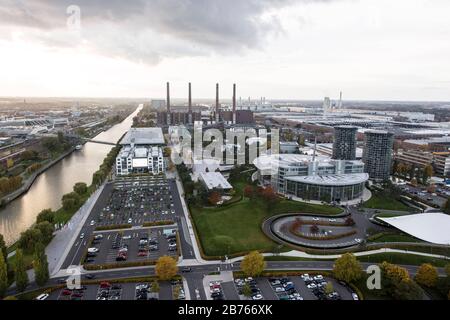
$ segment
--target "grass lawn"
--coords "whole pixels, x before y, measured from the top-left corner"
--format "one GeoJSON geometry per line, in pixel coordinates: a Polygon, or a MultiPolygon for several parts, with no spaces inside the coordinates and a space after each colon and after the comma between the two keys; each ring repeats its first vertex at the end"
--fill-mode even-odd
{"type": "Polygon", "coordinates": [[[371,237],[369,237],[368,242],[415,242],[419,243],[424,241],[422,241],[416,238],[406,234],[379,234],[371,237]]]}
{"type": "Polygon", "coordinates": [[[218,208],[191,208],[191,211],[205,255],[209,256],[229,254],[252,250],[271,250],[276,244],[264,235],[261,229],[261,224],[267,214],[265,209],[260,203],[244,199],[237,203],[226,207],[218,208]]]}
{"type": "Polygon", "coordinates": [[[249,199],[245,198],[237,203],[228,206],[215,208],[205,208],[191,207],[191,211],[205,255],[210,256],[220,256],[254,250],[274,250],[278,245],[266,236],[261,229],[261,224],[265,218],[276,214],[288,212],[327,214],[336,214],[341,212],[340,208],[328,206],[314,205],[305,203],[286,200],[281,200],[270,213],[265,204],[259,199],[249,199]]]}
{"type": "Polygon", "coordinates": [[[382,196],[376,193],[373,193],[371,198],[366,202],[362,205],[366,208],[379,209],[390,210],[407,211],[411,211],[411,208],[407,206],[401,202],[392,197],[390,197],[382,196]]]}

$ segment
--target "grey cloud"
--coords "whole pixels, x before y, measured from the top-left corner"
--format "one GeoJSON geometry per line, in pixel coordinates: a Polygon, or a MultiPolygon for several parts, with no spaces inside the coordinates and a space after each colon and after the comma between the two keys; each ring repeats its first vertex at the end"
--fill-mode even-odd
{"type": "MultiPolygon", "coordinates": [[[[74,4],[81,7],[82,37],[95,50],[107,55],[115,55],[128,59],[134,59],[147,63],[153,64],[168,56],[183,56],[208,55],[212,53],[225,54],[236,54],[246,50],[260,48],[269,34],[282,32],[282,25],[275,14],[270,14],[271,10],[282,8],[301,2],[315,2],[311,0],[158,0],[134,0],[130,1],[116,0],[103,1],[85,0],[36,0],[22,1],[4,0],[0,6],[0,26],[10,26],[11,30],[18,27],[26,28],[31,37],[50,46],[69,46],[73,44],[62,36],[65,27],[67,6],[74,4]],[[107,30],[102,26],[108,26],[107,30]]],[[[316,0],[322,2],[328,0],[316,0]]]]}

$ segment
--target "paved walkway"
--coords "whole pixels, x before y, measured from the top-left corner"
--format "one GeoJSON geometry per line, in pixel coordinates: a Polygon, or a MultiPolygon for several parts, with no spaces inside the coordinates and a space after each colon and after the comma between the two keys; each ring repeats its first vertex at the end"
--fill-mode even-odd
{"type": "Polygon", "coordinates": [[[100,188],[97,189],[83,205],[72,217],[69,222],[60,229],[61,230],[56,231],[54,237],[50,243],[46,248],[46,252],[48,260],[50,273],[52,276],[57,274],[79,233],[101,193],[105,185],[104,183],[100,188]]]}

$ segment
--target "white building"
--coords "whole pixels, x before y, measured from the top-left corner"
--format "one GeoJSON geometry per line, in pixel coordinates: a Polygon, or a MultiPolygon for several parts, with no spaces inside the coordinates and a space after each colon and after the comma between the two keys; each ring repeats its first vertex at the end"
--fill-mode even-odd
{"type": "Polygon", "coordinates": [[[199,176],[199,181],[201,181],[205,186],[208,190],[219,189],[225,190],[229,190],[233,188],[230,184],[220,172],[201,172],[199,176]]]}
{"type": "Polygon", "coordinates": [[[330,202],[344,202],[362,198],[365,184],[368,179],[368,174],[364,172],[364,164],[358,160],[335,160],[328,157],[293,154],[276,154],[278,155],[262,156],[254,160],[254,164],[258,169],[258,180],[263,183],[269,179],[272,186],[279,194],[307,200],[312,200],[330,202]]]}
{"type": "Polygon", "coordinates": [[[144,173],[159,174],[165,172],[165,162],[161,145],[165,144],[161,128],[131,128],[127,133],[120,143],[123,146],[116,158],[116,175],[127,175],[133,173],[144,173]]]}

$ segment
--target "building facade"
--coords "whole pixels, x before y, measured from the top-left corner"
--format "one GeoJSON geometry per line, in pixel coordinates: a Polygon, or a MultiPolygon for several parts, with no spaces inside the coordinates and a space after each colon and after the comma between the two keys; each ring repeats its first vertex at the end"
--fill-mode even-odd
{"type": "Polygon", "coordinates": [[[164,137],[161,128],[131,128],[120,142],[122,148],[116,158],[116,175],[120,176],[135,173],[141,173],[160,174],[165,172],[165,162],[162,147],[164,144],[164,137]]]}
{"type": "Polygon", "coordinates": [[[261,183],[269,182],[277,193],[290,197],[294,197],[306,200],[312,200],[328,202],[337,202],[354,200],[362,197],[365,183],[368,179],[368,174],[364,172],[364,165],[361,161],[355,160],[335,160],[328,157],[292,154],[280,154],[276,155],[263,156],[256,159],[254,163],[258,169],[258,178],[261,183]]]}
{"type": "Polygon", "coordinates": [[[335,130],[333,148],[333,159],[342,160],[356,160],[356,139],[357,127],[349,126],[338,126],[334,128],[335,130]]]}
{"type": "Polygon", "coordinates": [[[365,172],[369,174],[369,178],[374,181],[383,181],[389,179],[392,165],[393,137],[393,134],[387,131],[375,130],[365,131],[365,144],[363,154],[363,161],[365,165],[365,172]]]}

